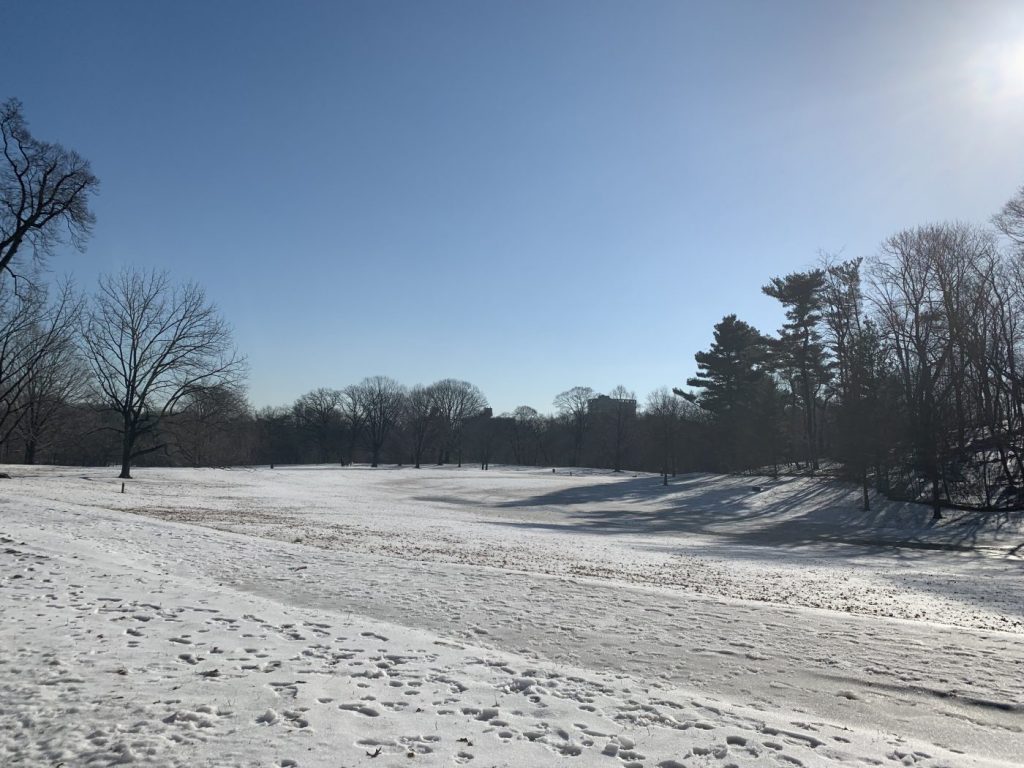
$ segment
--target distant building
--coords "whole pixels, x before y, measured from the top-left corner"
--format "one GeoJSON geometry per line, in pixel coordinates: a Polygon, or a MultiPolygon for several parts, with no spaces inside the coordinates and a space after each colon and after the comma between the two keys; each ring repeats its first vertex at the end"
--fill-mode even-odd
{"type": "Polygon", "coordinates": [[[465,417],[463,421],[468,422],[485,421],[493,418],[493,409],[490,407],[485,407],[476,413],[465,417]]]}
{"type": "Polygon", "coordinates": [[[627,418],[631,418],[636,416],[637,404],[635,399],[613,398],[602,394],[593,398],[588,401],[588,413],[592,416],[600,416],[613,415],[624,411],[627,418]]]}

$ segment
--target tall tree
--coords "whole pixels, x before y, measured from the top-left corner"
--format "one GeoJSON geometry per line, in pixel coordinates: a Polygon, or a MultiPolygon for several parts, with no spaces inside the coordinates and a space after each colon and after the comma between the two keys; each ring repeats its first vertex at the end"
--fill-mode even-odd
{"type": "Polygon", "coordinates": [[[343,464],[352,464],[354,460],[356,447],[363,438],[366,424],[366,411],[361,400],[362,392],[356,385],[349,385],[340,391],[340,399],[338,403],[343,427],[346,434],[347,445],[346,456],[341,460],[343,464]]]}
{"type": "Polygon", "coordinates": [[[230,329],[197,284],[173,285],[167,273],[126,268],[116,275],[101,277],[84,332],[85,351],[100,395],[106,406],[118,415],[121,440],[121,478],[129,478],[134,458],[166,447],[158,438],[157,428],[164,417],[174,412],[182,399],[208,387],[239,387],[245,372],[245,363],[233,347],[230,329]]]}
{"type": "Polygon", "coordinates": [[[821,312],[824,329],[824,342],[835,362],[836,375],[834,381],[838,395],[841,399],[849,387],[851,346],[860,329],[864,318],[863,305],[863,295],[860,272],[862,258],[839,262],[826,260],[822,268],[823,280],[821,291],[821,312]]]}
{"type": "Polygon", "coordinates": [[[782,376],[789,384],[802,409],[804,424],[804,452],[808,467],[818,470],[818,415],[820,395],[829,378],[829,367],[819,327],[821,321],[822,291],[825,285],[825,272],[821,268],[804,272],[791,273],[783,278],[776,277],[762,288],[763,293],[776,299],[785,307],[787,321],[779,332],[779,337],[772,345],[775,352],[775,363],[782,376]]]}
{"type": "Polygon", "coordinates": [[[586,435],[590,427],[590,417],[589,413],[590,401],[594,398],[596,393],[590,387],[576,386],[557,395],[554,400],[554,405],[559,416],[570,428],[572,436],[572,466],[576,467],[580,465],[586,435]]]}
{"type": "Polygon", "coordinates": [[[438,464],[443,464],[451,461],[451,454],[455,454],[458,466],[462,466],[464,427],[467,419],[477,415],[488,406],[486,398],[478,387],[466,381],[451,379],[444,379],[434,383],[431,387],[441,429],[438,464]]]}
{"type": "Polygon", "coordinates": [[[402,420],[411,455],[415,468],[419,469],[428,446],[437,431],[438,423],[438,414],[434,400],[432,388],[421,385],[415,385],[410,389],[406,398],[402,420]]]}
{"type": "Polygon", "coordinates": [[[768,340],[755,328],[731,314],[714,326],[714,341],[709,349],[695,354],[698,370],[697,375],[686,380],[687,385],[702,390],[696,393],[675,389],[675,393],[697,404],[713,418],[719,441],[720,465],[731,472],[777,461],[778,417],[779,404],[775,385],[770,375],[768,340]]]}
{"type": "Polygon", "coordinates": [[[381,451],[388,437],[396,426],[404,408],[406,395],[405,388],[393,379],[379,375],[366,378],[356,386],[356,398],[362,409],[365,426],[365,433],[371,456],[371,467],[377,467],[380,461],[381,451]]]}
{"type": "Polygon", "coordinates": [[[250,456],[247,449],[251,447],[244,438],[251,420],[249,408],[244,391],[239,388],[220,386],[211,386],[193,390],[182,398],[174,416],[165,420],[167,437],[173,448],[176,457],[194,467],[211,466],[222,466],[249,462],[250,456]]]}
{"type": "Polygon", "coordinates": [[[491,408],[485,408],[474,416],[467,418],[465,424],[466,437],[471,450],[478,459],[482,470],[488,470],[492,454],[497,431],[491,408]]]}
{"type": "Polygon", "coordinates": [[[73,336],[71,326],[66,334],[57,335],[52,344],[46,344],[36,366],[31,369],[26,383],[21,393],[16,431],[23,448],[23,463],[34,464],[40,449],[52,440],[55,431],[63,418],[67,417],[71,407],[79,402],[87,391],[88,371],[81,357],[76,343],[77,327],[73,336]]]}
{"type": "Polygon", "coordinates": [[[895,405],[896,395],[885,349],[877,327],[869,320],[865,320],[845,339],[844,356],[844,389],[836,410],[838,433],[836,444],[837,456],[862,484],[862,504],[864,511],[870,511],[869,471],[874,467],[879,478],[883,475],[888,433],[894,421],[898,419],[898,409],[895,405]]]}
{"type": "Polygon", "coordinates": [[[297,462],[302,461],[293,408],[285,406],[276,407],[268,406],[258,410],[255,414],[256,437],[258,442],[257,450],[260,460],[270,464],[272,468],[277,463],[297,462]]]}
{"type": "Polygon", "coordinates": [[[56,299],[51,302],[46,287],[36,279],[18,289],[14,289],[14,278],[0,274],[0,445],[4,445],[28,416],[39,416],[40,399],[32,396],[52,387],[44,386],[49,371],[60,377],[63,364],[72,365],[74,343],[81,317],[81,300],[69,284],[62,286],[56,299]]]}
{"type": "Polygon", "coordinates": [[[542,420],[538,412],[531,406],[519,406],[510,414],[505,414],[510,420],[510,428],[508,433],[514,464],[519,465],[532,465],[536,463],[539,437],[542,426],[542,420]]]}
{"type": "Polygon", "coordinates": [[[1020,253],[1024,254],[1024,185],[1018,189],[1014,197],[1006,203],[999,213],[994,216],[992,220],[997,229],[1017,246],[1020,253]]]}
{"type": "Polygon", "coordinates": [[[599,397],[590,405],[591,416],[597,423],[601,438],[604,443],[604,450],[614,472],[621,472],[636,419],[637,404],[636,394],[622,385],[618,385],[603,398],[599,397]],[[594,406],[598,404],[596,412],[594,406]]]}
{"type": "Polygon", "coordinates": [[[89,163],[76,153],[59,145],[38,140],[31,135],[23,115],[21,102],[16,99],[9,99],[0,105],[0,137],[4,156],[0,164],[0,272],[11,270],[13,260],[26,244],[38,258],[49,254],[57,244],[67,241],[81,250],[92,229],[95,219],[89,207],[90,199],[98,189],[99,182],[91,171],[89,163]]]}
{"type": "Polygon", "coordinates": [[[871,277],[873,289],[872,297],[880,328],[890,348],[901,381],[913,453],[913,468],[925,477],[930,486],[934,518],[941,518],[943,467],[949,443],[945,425],[950,415],[951,358],[950,329],[942,294],[936,275],[936,265],[940,253],[948,244],[947,233],[941,225],[901,231],[884,242],[881,257],[872,262],[871,277]]]}
{"type": "Polygon", "coordinates": [[[330,388],[320,387],[304,394],[297,399],[292,407],[295,425],[312,441],[316,448],[316,461],[323,463],[337,457],[340,447],[342,423],[342,405],[346,395],[341,390],[330,388]]]}
{"type": "Polygon", "coordinates": [[[668,484],[669,473],[674,474],[677,460],[677,445],[681,422],[687,404],[686,400],[667,388],[663,387],[650,393],[647,399],[646,416],[654,421],[656,438],[660,460],[660,468],[664,485],[668,484]]]}

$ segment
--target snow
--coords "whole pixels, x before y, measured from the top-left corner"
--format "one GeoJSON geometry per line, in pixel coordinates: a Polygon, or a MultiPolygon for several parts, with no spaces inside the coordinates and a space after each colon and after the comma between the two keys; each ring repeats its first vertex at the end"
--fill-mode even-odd
{"type": "Polygon", "coordinates": [[[138,469],[123,495],[111,469],[9,467],[0,495],[0,765],[309,766],[621,766],[1019,765],[1024,757],[1024,525],[1019,515],[950,514],[935,526],[926,507],[876,502],[876,512],[860,513],[858,490],[820,480],[685,476],[662,488],[658,476],[501,468],[386,469],[318,467],[241,470],[138,469]]]}

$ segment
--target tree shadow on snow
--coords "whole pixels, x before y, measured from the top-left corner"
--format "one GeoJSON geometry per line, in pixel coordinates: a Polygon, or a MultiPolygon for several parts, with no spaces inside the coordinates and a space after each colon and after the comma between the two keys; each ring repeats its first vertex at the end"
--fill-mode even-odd
{"type": "Polygon", "coordinates": [[[944,520],[934,524],[928,505],[874,499],[872,512],[861,511],[860,489],[853,485],[826,479],[786,478],[778,481],[767,478],[703,475],[688,475],[663,486],[659,478],[633,478],[614,483],[580,485],[522,499],[502,502],[493,507],[508,512],[545,510],[551,519],[504,520],[495,524],[568,533],[627,535],[700,534],[744,546],[798,547],[810,545],[838,545],[829,554],[859,556],[870,550],[938,551],[1007,556],[1024,553],[1024,542],[1020,541],[1021,512],[980,512],[946,511],[944,520]]]}

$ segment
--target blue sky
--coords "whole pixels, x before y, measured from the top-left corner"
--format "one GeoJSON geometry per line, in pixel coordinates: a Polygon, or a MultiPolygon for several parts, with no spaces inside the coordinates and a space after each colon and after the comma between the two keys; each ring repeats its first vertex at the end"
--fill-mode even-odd
{"type": "Polygon", "coordinates": [[[547,412],[556,393],[579,384],[604,392],[621,383],[639,393],[682,383],[694,370],[693,353],[709,345],[713,323],[731,311],[768,332],[781,324],[781,312],[759,289],[769,278],[811,265],[822,250],[850,257],[875,254],[879,241],[903,227],[949,219],[984,222],[1024,181],[1024,4],[1017,2],[600,2],[221,2],[42,2],[8,4],[0,97],[20,97],[35,135],[73,147],[90,159],[103,185],[95,207],[99,222],[86,254],[60,253],[49,266],[91,288],[97,274],[130,263],[167,269],[177,278],[198,280],[230,321],[251,367],[250,396],[256,405],[283,404],[317,386],[342,386],[381,372],[410,384],[451,376],[476,382],[500,412],[525,403],[547,412]]]}

